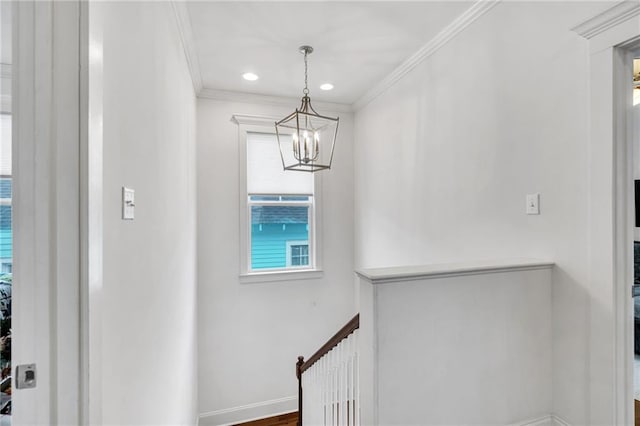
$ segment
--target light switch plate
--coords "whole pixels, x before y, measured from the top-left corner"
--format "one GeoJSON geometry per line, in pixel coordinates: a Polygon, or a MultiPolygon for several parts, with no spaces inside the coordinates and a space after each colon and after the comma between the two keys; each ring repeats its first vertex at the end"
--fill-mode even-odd
{"type": "Polygon", "coordinates": [[[539,192],[534,194],[528,194],[526,197],[526,214],[529,215],[538,215],[540,214],[540,210],[539,205],[540,196],[539,192]]]}
{"type": "Polygon", "coordinates": [[[135,215],[135,191],[129,188],[123,187],[122,190],[122,220],[133,220],[135,215]]]}

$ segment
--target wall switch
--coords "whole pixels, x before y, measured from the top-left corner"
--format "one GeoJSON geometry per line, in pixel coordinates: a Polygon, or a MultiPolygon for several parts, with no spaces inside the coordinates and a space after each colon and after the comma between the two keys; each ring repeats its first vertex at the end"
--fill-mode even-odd
{"type": "Polygon", "coordinates": [[[122,190],[122,220],[133,220],[135,212],[135,191],[129,188],[123,187],[122,190]]]}
{"type": "Polygon", "coordinates": [[[526,197],[526,214],[529,215],[536,215],[540,214],[539,202],[540,198],[540,193],[535,193],[537,194],[528,194],[526,197]]]}

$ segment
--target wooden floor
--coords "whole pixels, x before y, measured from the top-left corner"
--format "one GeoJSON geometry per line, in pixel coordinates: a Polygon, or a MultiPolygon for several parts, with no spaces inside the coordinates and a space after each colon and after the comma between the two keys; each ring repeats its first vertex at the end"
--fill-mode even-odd
{"type": "Polygon", "coordinates": [[[289,413],[267,418],[244,423],[238,424],[234,426],[296,426],[298,419],[298,412],[289,413]]]}
{"type": "Polygon", "coordinates": [[[634,404],[635,408],[635,426],[640,426],[640,402],[639,400],[635,400],[634,404]]]}

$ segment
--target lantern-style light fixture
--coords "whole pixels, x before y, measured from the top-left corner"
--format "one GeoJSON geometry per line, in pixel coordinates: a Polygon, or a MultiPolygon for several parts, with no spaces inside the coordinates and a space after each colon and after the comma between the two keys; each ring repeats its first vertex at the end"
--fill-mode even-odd
{"type": "Polygon", "coordinates": [[[313,51],[312,46],[300,46],[299,51],[304,54],[305,74],[305,86],[303,90],[303,95],[300,107],[286,117],[275,123],[275,128],[284,170],[290,170],[314,172],[331,168],[339,121],[339,117],[334,118],[321,115],[316,112],[312,106],[308,86],[308,65],[307,58],[313,51]]]}

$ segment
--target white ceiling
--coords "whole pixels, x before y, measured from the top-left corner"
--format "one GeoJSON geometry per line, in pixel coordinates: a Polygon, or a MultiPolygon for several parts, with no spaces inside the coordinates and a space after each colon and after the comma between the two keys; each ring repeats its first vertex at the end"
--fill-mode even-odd
{"type": "Polygon", "coordinates": [[[352,104],[423,46],[472,5],[474,1],[453,1],[319,2],[309,1],[287,2],[196,2],[188,1],[186,5],[191,25],[192,37],[204,88],[265,95],[292,97],[301,97],[304,80],[303,56],[298,51],[299,45],[311,44],[316,51],[309,57],[309,86],[313,100],[352,104]],[[260,76],[259,81],[249,82],[241,78],[244,72],[254,72],[260,76]],[[330,81],[336,88],[327,92],[319,90],[319,85],[330,81]]]}

